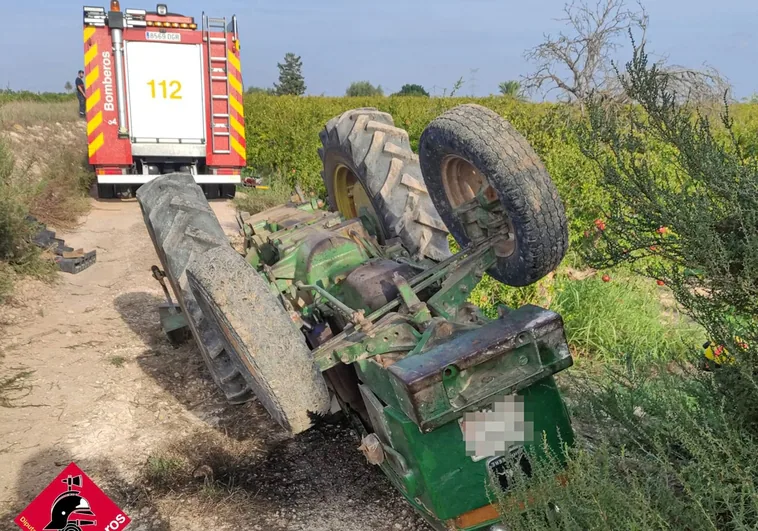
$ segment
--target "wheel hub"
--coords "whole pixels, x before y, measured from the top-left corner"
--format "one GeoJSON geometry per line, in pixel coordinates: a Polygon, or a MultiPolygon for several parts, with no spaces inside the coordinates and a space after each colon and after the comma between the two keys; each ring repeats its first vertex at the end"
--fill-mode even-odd
{"type": "Polygon", "coordinates": [[[470,162],[458,156],[450,155],[442,160],[442,181],[446,196],[454,211],[458,212],[465,226],[466,234],[474,241],[492,240],[493,250],[498,257],[508,257],[515,251],[516,245],[515,233],[510,219],[501,205],[496,191],[481,172],[470,162]]]}
{"type": "Polygon", "coordinates": [[[383,241],[385,236],[381,230],[381,221],[374,208],[370,198],[367,192],[350,168],[344,165],[339,165],[335,171],[335,198],[338,210],[344,216],[349,219],[360,217],[367,221],[366,225],[376,233],[373,235],[383,241]]]}

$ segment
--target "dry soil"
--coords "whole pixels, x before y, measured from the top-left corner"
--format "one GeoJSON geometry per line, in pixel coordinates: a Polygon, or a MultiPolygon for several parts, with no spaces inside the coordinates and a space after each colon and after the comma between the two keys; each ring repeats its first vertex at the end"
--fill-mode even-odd
{"type": "MultiPolygon", "coordinates": [[[[71,247],[97,250],[97,264],[77,275],[61,274],[55,286],[30,281],[19,284],[16,298],[0,309],[0,376],[26,373],[7,408],[0,405],[0,529],[14,529],[13,519],[69,462],[77,462],[134,520],[129,529],[191,530],[226,529],[339,531],[428,529],[391,487],[379,470],[367,464],[357,448],[357,437],[344,423],[326,424],[296,438],[288,438],[257,403],[229,407],[210,380],[192,342],[175,349],[167,340],[160,329],[157,306],[163,299],[161,288],[151,275],[150,266],[159,264],[135,201],[93,201],[92,210],[77,230],[60,234],[71,247]]],[[[233,208],[229,202],[213,202],[213,208],[230,235],[237,234],[233,208]]]]}

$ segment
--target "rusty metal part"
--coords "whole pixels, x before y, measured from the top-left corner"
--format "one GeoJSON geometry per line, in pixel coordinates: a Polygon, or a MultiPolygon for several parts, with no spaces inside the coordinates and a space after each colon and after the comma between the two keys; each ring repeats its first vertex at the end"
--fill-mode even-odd
{"type": "Polygon", "coordinates": [[[363,453],[369,463],[373,465],[380,465],[384,462],[385,456],[381,442],[377,436],[378,435],[372,433],[363,437],[362,439],[362,443],[358,449],[363,453]]]}
{"type": "Polygon", "coordinates": [[[176,306],[173,301],[165,281],[166,276],[164,271],[160,269],[156,264],[151,267],[152,276],[158,281],[161,286],[168,304],[168,312],[173,315],[177,313],[175,307],[176,306]]]}
{"type": "Polygon", "coordinates": [[[556,313],[527,304],[511,313],[507,319],[497,320],[438,345],[421,355],[410,356],[386,368],[393,379],[393,385],[404,413],[425,432],[429,431],[451,420],[462,410],[483,405],[496,394],[502,395],[514,392],[570,366],[572,362],[565,336],[561,317],[556,313]]]}
{"type": "Polygon", "coordinates": [[[415,275],[412,267],[390,260],[378,260],[366,264],[355,269],[347,276],[342,284],[343,297],[346,303],[353,307],[362,307],[368,311],[373,312],[398,296],[398,288],[392,280],[394,274],[399,274],[406,278],[411,278],[415,275]]]}
{"type": "Polygon", "coordinates": [[[442,164],[442,179],[445,192],[452,207],[456,208],[475,198],[482,188],[485,188],[485,196],[492,201],[497,201],[497,193],[490,185],[485,176],[470,162],[458,156],[451,155],[444,158],[442,164]]]}

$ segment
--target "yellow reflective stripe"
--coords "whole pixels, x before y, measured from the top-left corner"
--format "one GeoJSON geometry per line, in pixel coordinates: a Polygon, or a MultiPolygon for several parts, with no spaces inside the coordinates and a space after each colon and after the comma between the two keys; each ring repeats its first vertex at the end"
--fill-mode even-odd
{"type": "Polygon", "coordinates": [[[235,98],[231,96],[229,98],[229,102],[233,109],[238,113],[240,117],[244,117],[244,110],[242,104],[235,98]]]}
{"type": "Polygon", "coordinates": [[[89,111],[100,101],[100,90],[98,87],[91,95],[87,97],[86,104],[86,110],[89,111]]]}
{"type": "Polygon", "coordinates": [[[231,117],[230,118],[230,122],[233,129],[238,133],[240,137],[244,139],[245,137],[245,133],[244,128],[233,116],[231,117]]]}
{"type": "Polygon", "coordinates": [[[83,41],[85,42],[89,40],[94,34],[95,32],[95,27],[89,26],[88,26],[84,28],[83,35],[83,41]]]}
{"type": "Polygon", "coordinates": [[[98,80],[99,76],[99,66],[95,65],[85,79],[85,83],[86,87],[91,87],[94,83],[94,82],[98,80]]]}
{"type": "Polygon", "coordinates": [[[89,144],[88,151],[90,158],[101,148],[104,143],[104,136],[102,132],[89,144]]]}
{"type": "Polygon", "coordinates": [[[235,54],[230,51],[228,51],[228,60],[232,65],[238,72],[241,72],[241,67],[239,59],[235,54]]]}
{"type": "Polygon", "coordinates": [[[236,93],[242,94],[243,92],[241,83],[237,78],[233,76],[229,76],[229,82],[232,87],[238,92],[236,93]]]}
{"type": "Polygon", "coordinates": [[[85,53],[84,58],[84,62],[85,66],[89,65],[90,62],[97,56],[98,52],[98,48],[97,43],[94,43],[85,53]]]}
{"type": "Polygon", "coordinates": [[[87,133],[88,137],[93,133],[102,122],[102,111],[98,111],[98,113],[88,122],[87,127],[87,133]]]}
{"type": "Polygon", "coordinates": [[[245,150],[239,142],[233,137],[231,137],[231,145],[235,152],[237,152],[241,158],[246,159],[246,154],[245,150]]]}

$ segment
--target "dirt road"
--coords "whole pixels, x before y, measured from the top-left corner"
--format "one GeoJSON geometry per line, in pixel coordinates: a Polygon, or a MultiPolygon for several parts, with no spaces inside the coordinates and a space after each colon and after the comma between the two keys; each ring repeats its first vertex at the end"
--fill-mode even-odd
{"type": "MultiPolygon", "coordinates": [[[[134,520],[129,529],[229,529],[338,531],[428,529],[393,490],[378,470],[369,466],[358,451],[355,436],[344,424],[324,425],[294,439],[287,437],[257,403],[228,407],[208,377],[193,343],[174,349],[162,335],[156,306],[163,300],[160,287],[150,274],[150,266],[159,263],[146,231],[137,202],[94,202],[92,211],[78,230],[60,234],[72,248],[97,249],[97,264],[76,276],[61,273],[55,286],[29,281],[18,286],[18,297],[0,310],[0,375],[24,374],[10,404],[0,404],[0,529],[14,529],[13,517],[72,460],[103,488],[134,520]]],[[[233,208],[228,202],[214,202],[212,206],[229,234],[236,234],[233,208]]]]}

